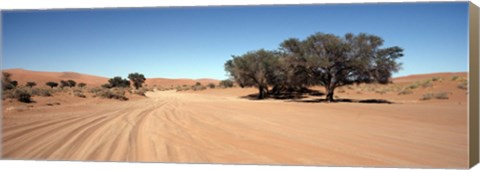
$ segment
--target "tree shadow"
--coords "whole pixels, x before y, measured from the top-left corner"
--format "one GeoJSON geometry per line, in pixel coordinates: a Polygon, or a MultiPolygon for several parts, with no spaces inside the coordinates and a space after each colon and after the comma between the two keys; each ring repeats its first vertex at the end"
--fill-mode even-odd
{"type": "Polygon", "coordinates": [[[395,103],[384,99],[364,99],[360,100],[350,99],[337,99],[333,101],[330,102],[325,99],[314,99],[310,100],[292,100],[292,102],[296,102],[311,103],[356,103],[375,104],[393,104],[395,103]]]}
{"type": "MultiPolygon", "coordinates": [[[[292,92],[288,92],[272,93],[274,94],[270,93],[264,98],[267,99],[287,100],[297,100],[306,98],[310,96],[323,96],[326,94],[316,90],[304,89],[304,90],[292,92]]],[[[264,100],[262,99],[258,99],[258,93],[253,93],[255,94],[250,94],[245,96],[241,96],[240,98],[252,100],[264,100]]]]}

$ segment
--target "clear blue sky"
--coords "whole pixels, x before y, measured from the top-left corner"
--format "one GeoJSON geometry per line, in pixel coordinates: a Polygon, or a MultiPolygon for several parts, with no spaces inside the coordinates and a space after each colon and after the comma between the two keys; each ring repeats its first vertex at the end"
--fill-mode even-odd
{"type": "Polygon", "coordinates": [[[210,78],[223,79],[227,78],[223,65],[233,55],[239,55],[248,51],[262,48],[269,49],[277,49],[281,41],[291,37],[303,39],[316,32],[333,33],[341,36],[348,32],[357,33],[363,32],[378,35],[384,38],[386,46],[399,46],[405,49],[405,56],[400,60],[403,64],[403,70],[393,76],[436,72],[467,71],[468,56],[468,2],[449,3],[361,4],[327,5],[266,6],[154,8],[62,10],[10,11],[2,11],[3,32],[2,69],[19,68],[42,71],[71,71],[108,77],[119,76],[125,77],[130,72],[141,72],[147,77],[186,78],[210,78]]]}

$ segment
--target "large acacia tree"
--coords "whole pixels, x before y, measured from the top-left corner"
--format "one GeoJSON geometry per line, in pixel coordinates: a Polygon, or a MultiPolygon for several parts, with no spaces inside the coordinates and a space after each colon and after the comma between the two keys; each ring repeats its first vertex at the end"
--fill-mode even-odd
{"type": "Polygon", "coordinates": [[[268,93],[268,86],[272,83],[271,80],[273,80],[273,73],[278,60],[274,52],[261,49],[260,50],[247,52],[248,53],[238,56],[232,56],[232,59],[227,61],[225,64],[225,69],[236,82],[242,87],[255,87],[259,90],[258,99],[264,99],[268,93]]]}
{"type": "Polygon", "coordinates": [[[293,59],[295,63],[313,83],[324,86],[326,91],[326,100],[330,102],[335,100],[333,98],[335,88],[346,85],[356,83],[370,83],[375,82],[382,83],[388,83],[392,73],[399,70],[401,64],[396,62],[396,59],[403,56],[403,49],[397,46],[382,48],[383,43],[383,39],[377,36],[363,33],[356,35],[349,33],[342,37],[331,34],[317,33],[308,37],[302,41],[295,39],[290,39],[285,41],[281,44],[281,48],[287,56],[293,59]]]}

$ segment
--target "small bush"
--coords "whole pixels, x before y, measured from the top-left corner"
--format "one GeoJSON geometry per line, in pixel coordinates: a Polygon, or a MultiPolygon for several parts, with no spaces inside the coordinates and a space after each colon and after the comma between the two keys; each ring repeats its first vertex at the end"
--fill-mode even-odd
{"type": "Polygon", "coordinates": [[[435,98],[435,99],[439,99],[444,100],[449,99],[448,95],[450,95],[446,92],[441,92],[437,93],[428,93],[424,94],[422,98],[419,100],[429,100],[435,98]]]}
{"type": "Polygon", "coordinates": [[[446,92],[442,92],[438,93],[435,93],[434,96],[436,99],[449,99],[448,95],[450,95],[446,92]]]}
{"type": "Polygon", "coordinates": [[[216,87],[216,85],[212,83],[209,83],[207,86],[207,87],[212,89],[216,87]]]}
{"type": "Polygon", "coordinates": [[[96,92],[95,96],[101,97],[104,98],[113,99],[122,100],[124,101],[129,99],[125,96],[125,89],[116,89],[118,88],[110,89],[106,89],[104,88],[99,91],[96,92]]]}
{"type": "Polygon", "coordinates": [[[228,80],[223,80],[219,82],[219,87],[224,88],[230,88],[234,86],[234,82],[232,80],[226,79],[228,80]]]}
{"type": "Polygon", "coordinates": [[[34,88],[30,91],[32,91],[32,95],[36,96],[40,96],[47,97],[52,96],[53,90],[49,89],[39,88],[34,88]]]}
{"type": "Polygon", "coordinates": [[[31,98],[32,96],[31,92],[28,90],[21,88],[17,89],[16,89],[14,93],[14,99],[15,97],[18,101],[26,103],[30,103],[33,102],[31,98]]]}
{"type": "Polygon", "coordinates": [[[27,81],[26,86],[31,88],[37,85],[35,82],[28,82],[27,81]]]}
{"type": "Polygon", "coordinates": [[[468,82],[466,81],[462,81],[461,83],[457,85],[458,88],[463,90],[467,90],[468,88],[468,82]]]}
{"type": "Polygon", "coordinates": [[[452,76],[451,80],[454,81],[458,80],[460,77],[458,76],[452,76]]]}
{"type": "Polygon", "coordinates": [[[85,96],[82,92],[74,91],[73,95],[77,97],[86,98],[86,94],[85,96]]]}
{"type": "Polygon", "coordinates": [[[419,85],[416,83],[412,84],[411,84],[406,87],[408,89],[414,89],[418,88],[419,85]]]}
{"type": "Polygon", "coordinates": [[[77,86],[78,87],[82,88],[86,86],[86,83],[78,83],[77,86]]]}
{"type": "Polygon", "coordinates": [[[431,80],[431,81],[436,82],[437,81],[441,81],[443,79],[439,77],[433,77],[431,80]]]}
{"type": "Polygon", "coordinates": [[[402,90],[397,94],[400,95],[406,95],[411,94],[414,92],[407,88],[402,90]]]}
{"type": "Polygon", "coordinates": [[[191,89],[195,91],[204,90],[206,89],[206,87],[202,85],[194,85],[196,86],[192,86],[191,89]]]}
{"type": "Polygon", "coordinates": [[[46,85],[52,88],[55,87],[59,86],[58,85],[58,83],[54,82],[47,82],[46,85]]]}

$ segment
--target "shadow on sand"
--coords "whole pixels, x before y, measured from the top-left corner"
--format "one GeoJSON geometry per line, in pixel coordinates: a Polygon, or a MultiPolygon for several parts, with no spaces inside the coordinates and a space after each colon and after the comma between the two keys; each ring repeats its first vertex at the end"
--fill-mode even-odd
{"type": "MultiPolygon", "coordinates": [[[[272,94],[268,94],[265,99],[269,99],[286,100],[297,100],[306,98],[310,96],[324,96],[325,94],[321,92],[320,91],[307,89],[307,90],[300,91],[294,92],[283,92],[272,94]]],[[[245,96],[241,96],[240,98],[252,100],[264,100],[262,99],[258,99],[258,93],[253,93],[255,94],[250,94],[245,96]]]]}
{"type": "MultiPolygon", "coordinates": [[[[358,103],[375,104],[393,104],[394,102],[382,99],[364,99],[360,100],[352,99],[335,99],[335,101],[331,102],[330,103],[358,103]]],[[[314,99],[312,100],[292,100],[292,102],[296,102],[311,103],[329,103],[326,99],[314,99]]]]}
{"type": "MultiPolygon", "coordinates": [[[[267,99],[288,100],[285,102],[292,102],[313,103],[356,103],[377,104],[391,104],[395,103],[384,99],[360,99],[362,100],[354,99],[334,99],[336,100],[332,102],[328,102],[326,99],[321,99],[301,100],[312,96],[326,96],[324,95],[326,94],[316,90],[312,90],[308,89],[309,90],[305,90],[296,92],[283,92],[274,94],[270,94],[264,99],[267,99]]],[[[263,99],[258,99],[258,93],[253,93],[255,94],[250,94],[245,96],[241,96],[240,98],[252,100],[265,100],[263,99]]]]}

